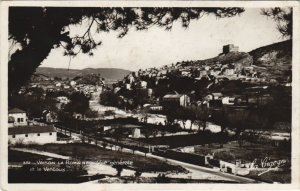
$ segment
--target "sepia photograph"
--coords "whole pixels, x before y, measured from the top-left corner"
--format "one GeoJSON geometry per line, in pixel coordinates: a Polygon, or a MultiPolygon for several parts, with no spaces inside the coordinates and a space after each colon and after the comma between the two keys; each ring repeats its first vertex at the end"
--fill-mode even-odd
{"type": "Polygon", "coordinates": [[[300,159],[292,151],[293,138],[299,138],[293,116],[296,108],[292,99],[295,92],[294,76],[295,52],[299,55],[299,47],[295,46],[296,31],[295,24],[299,19],[295,17],[295,12],[299,13],[299,4],[273,4],[250,6],[216,3],[205,6],[190,4],[152,4],[112,5],[99,3],[88,6],[82,1],[73,6],[71,2],[63,4],[6,4],[6,22],[1,22],[1,27],[6,27],[8,35],[3,38],[7,49],[2,49],[1,56],[7,57],[7,62],[1,63],[1,100],[5,100],[1,107],[1,139],[5,138],[5,153],[0,157],[8,162],[3,170],[8,176],[3,181],[10,185],[35,184],[67,185],[78,184],[98,186],[109,184],[123,184],[190,185],[229,185],[233,184],[254,185],[289,185],[300,182],[293,178],[292,171],[298,170],[292,160],[300,159]]]}

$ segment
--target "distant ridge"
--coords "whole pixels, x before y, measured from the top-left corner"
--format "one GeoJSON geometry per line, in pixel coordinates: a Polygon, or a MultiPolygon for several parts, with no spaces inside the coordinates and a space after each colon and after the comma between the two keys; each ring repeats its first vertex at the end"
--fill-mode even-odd
{"type": "Polygon", "coordinates": [[[64,77],[73,78],[77,76],[80,76],[88,74],[101,74],[102,77],[108,80],[119,80],[124,78],[124,77],[132,71],[128,70],[115,68],[86,68],[81,70],[79,69],[71,69],[59,68],[41,67],[37,68],[37,69],[35,74],[39,74],[44,75],[50,77],[64,77]]]}

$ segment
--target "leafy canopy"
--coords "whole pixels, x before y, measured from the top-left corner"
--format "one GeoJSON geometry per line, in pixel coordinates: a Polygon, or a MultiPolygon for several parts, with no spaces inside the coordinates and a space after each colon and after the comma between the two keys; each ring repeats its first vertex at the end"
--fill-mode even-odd
{"type": "Polygon", "coordinates": [[[65,51],[65,55],[71,56],[75,56],[80,53],[93,55],[93,51],[102,44],[101,40],[97,41],[91,32],[91,30],[95,24],[97,33],[106,32],[117,31],[119,38],[125,37],[131,27],[137,30],[146,30],[153,26],[158,26],[171,31],[174,21],[181,21],[182,27],[187,28],[192,20],[196,20],[206,15],[214,15],[218,18],[231,17],[239,14],[243,12],[244,8],[179,8],[171,7],[157,8],[149,7],[137,8],[129,7],[125,8],[119,7],[33,7],[10,7],[9,12],[9,40],[14,44],[18,44],[21,48],[13,53],[10,58],[9,65],[9,94],[13,93],[28,81],[35,70],[48,55],[53,48],[63,47],[65,51]],[[82,35],[70,36],[69,25],[81,25],[85,21],[90,22],[85,31],[82,35]]]}

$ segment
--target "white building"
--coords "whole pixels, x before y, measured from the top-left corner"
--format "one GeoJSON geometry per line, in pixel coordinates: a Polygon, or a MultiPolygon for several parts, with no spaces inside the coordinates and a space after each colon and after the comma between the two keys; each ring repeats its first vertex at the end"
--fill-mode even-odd
{"type": "Polygon", "coordinates": [[[115,89],[114,87],[114,93],[116,94],[121,88],[120,87],[116,87],[115,89]]]}
{"type": "Polygon", "coordinates": [[[131,84],[135,81],[135,79],[132,75],[131,73],[129,76],[130,85],[131,84]]]}
{"type": "Polygon", "coordinates": [[[127,90],[131,90],[131,84],[130,83],[126,83],[125,86],[125,87],[127,90]]]}
{"type": "Polygon", "coordinates": [[[70,101],[67,97],[63,96],[60,96],[56,98],[57,101],[64,104],[68,104],[70,101]]]}
{"type": "Polygon", "coordinates": [[[62,85],[60,82],[58,84],[57,82],[55,86],[57,87],[61,87],[62,85]]]}
{"type": "Polygon", "coordinates": [[[225,68],[223,71],[223,75],[228,76],[230,76],[235,74],[235,70],[232,68],[225,68]]]}
{"type": "Polygon", "coordinates": [[[174,105],[172,106],[178,106],[187,107],[189,105],[190,101],[190,97],[184,94],[168,94],[164,96],[163,99],[164,104],[166,107],[174,105]]]}
{"type": "Polygon", "coordinates": [[[234,102],[235,98],[233,97],[229,97],[227,96],[222,98],[222,103],[225,105],[234,105],[234,102]]]}
{"type": "Polygon", "coordinates": [[[76,81],[71,81],[70,83],[70,87],[71,85],[72,87],[76,85],[77,84],[76,81]]]}
{"type": "Polygon", "coordinates": [[[45,116],[45,117],[46,122],[57,122],[57,118],[58,118],[56,113],[52,112],[48,112],[45,116]]]}
{"type": "Polygon", "coordinates": [[[190,76],[191,72],[190,74],[190,71],[184,70],[185,71],[181,71],[181,75],[184,76],[190,76]]]}
{"type": "Polygon", "coordinates": [[[223,94],[221,93],[216,92],[218,93],[213,93],[209,94],[206,96],[204,98],[205,101],[216,100],[218,100],[222,98],[223,96],[223,94]]]}
{"type": "Polygon", "coordinates": [[[153,93],[153,89],[149,88],[148,87],[147,94],[148,92],[148,97],[152,97],[153,93]]]}
{"type": "Polygon", "coordinates": [[[64,89],[69,89],[71,87],[68,85],[64,85],[64,87],[63,85],[64,89]]]}
{"type": "Polygon", "coordinates": [[[223,94],[218,92],[214,93],[211,93],[211,95],[212,95],[214,100],[217,100],[222,98],[223,96],[223,94]]]}
{"type": "Polygon", "coordinates": [[[8,140],[10,144],[21,143],[26,144],[31,143],[44,144],[49,143],[53,143],[57,141],[57,134],[55,128],[52,126],[22,126],[20,127],[13,127],[8,129],[8,140]]]}
{"type": "Polygon", "coordinates": [[[9,109],[8,114],[9,122],[12,123],[13,121],[13,124],[9,126],[23,126],[27,125],[28,118],[26,112],[18,108],[14,108],[10,110],[9,109]]]}
{"type": "Polygon", "coordinates": [[[145,81],[141,81],[140,84],[141,88],[145,88],[143,89],[147,88],[147,82],[145,81]]]}
{"type": "Polygon", "coordinates": [[[132,131],[132,137],[135,138],[140,138],[141,132],[139,128],[134,128],[132,131]]]}
{"type": "Polygon", "coordinates": [[[206,66],[204,67],[206,71],[209,71],[210,70],[210,66],[206,66]]]}

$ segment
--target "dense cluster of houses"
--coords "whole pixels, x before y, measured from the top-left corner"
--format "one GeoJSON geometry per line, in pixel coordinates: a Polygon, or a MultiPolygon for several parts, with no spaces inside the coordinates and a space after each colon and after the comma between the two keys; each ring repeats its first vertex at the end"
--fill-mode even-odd
{"type": "MultiPolygon", "coordinates": [[[[252,65],[251,61],[247,62],[225,63],[220,63],[220,61],[212,62],[214,63],[209,62],[195,61],[183,61],[183,62],[170,65],[166,65],[160,68],[149,68],[145,70],[139,70],[129,77],[130,84],[134,79],[135,76],[139,77],[141,76],[145,76],[149,78],[155,78],[156,80],[168,78],[168,74],[175,74],[181,76],[185,76],[200,80],[202,78],[206,78],[209,80],[217,78],[217,79],[224,78],[235,80],[239,79],[239,80],[251,82],[272,82],[264,77],[260,76],[256,66],[252,65]]],[[[238,47],[232,44],[223,46],[223,53],[220,54],[220,56],[224,56],[229,53],[234,53],[238,52],[238,47]]]]}
{"type": "MultiPolygon", "coordinates": [[[[105,83],[103,78],[99,77],[99,81],[96,85],[86,84],[78,82],[75,80],[69,80],[57,78],[53,78],[42,76],[44,77],[36,78],[32,79],[31,83],[27,87],[22,87],[19,92],[19,94],[21,94],[26,93],[26,89],[27,88],[41,88],[46,92],[57,92],[62,91],[71,93],[74,92],[81,92],[85,94],[87,96],[91,96],[91,94],[95,93],[100,92],[102,87],[105,83]]],[[[30,94],[30,92],[27,92],[28,93],[30,94]]]]}
{"type": "Polygon", "coordinates": [[[176,106],[187,107],[193,104],[198,106],[203,105],[201,106],[205,106],[208,108],[221,108],[224,106],[240,106],[259,105],[263,105],[273,100],[273,98],[269,95],[271,94],[263,94],[259,95],[259,97],[255,94],[251,96],[249,94],[241,95],[224,95],[224,94],[220,92],[216,92],[208,93],[205,97],[204,96],[202,101],[198,101],[193,103],[191,102],[191,98],[188,95],[184,94],[179,94],[176,92],[173,94],[169,94],[165,95],[162,99],[162,105],[165,107],[172,106],[176,106]]]}
{"type": "MultiPolygon", "coordinates": [[[[146,90],[150,98],[153,94],[153,90],[148,86],[148,82],[141,79],[151,79],[155,81],[157,86],[160,79],[168,79],[170,74],[174,74],[179,77],[189,77],[195,80],[201,80],[205,78],[211,82],[208,86],[215,84],[225,80],[239,80],[243,82],[252,83],[260,86],[259,82],[268,82],[266,78],[259,76],[259,72],[256,70],[256,66],[253,66],[251,60],[246,62],[246,61],[234,63],[222,63],[218,61],[213,61],[213,63],[197,61],[194,63],[193,61],[177,63],[176,64],[166,65],[160,68],[150,68],[133,72],[126,77],[114,87],[114,93],[118,93],[123,87],[127,90],[140,89],[146,90]]],[[[252,92],[249,94],[248,92],[241,95],[224,95],[220,92],[211,92],[196,103],[198,105],[205,105],[208,107],[221,107],[224,105],[238,105],[261,104],[265,104],[272,99],[270,95],[266,94],[261,94],[257,90],[256,94],[252,92]],[[260,94],[258,99],[258,94],[260,94]]],[[[161,110],[163,106],[173,105],[185,107],[189,106],[192,101],[188,94],[178,94],[177,92],[164,95],[154,102],[150,103],[146,102],[144,104],[152,110],[161,110]]],[[[239,47],[232,44],[223,46],[223,52],[218,56],[225,56],[230,53],[234,54],[239,51],[239,47]]],[[[269,80],[270,82],[274,82],[269,80]]]]}

